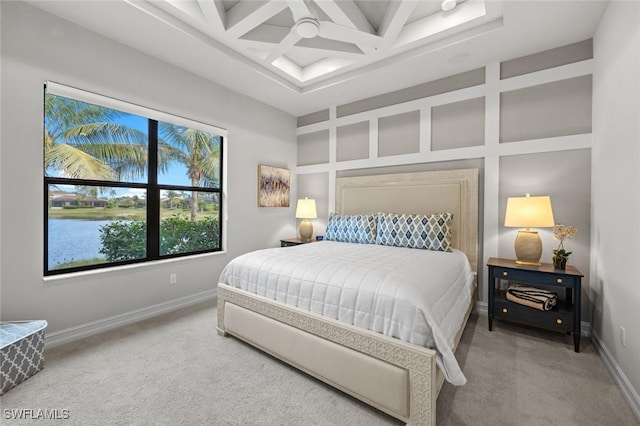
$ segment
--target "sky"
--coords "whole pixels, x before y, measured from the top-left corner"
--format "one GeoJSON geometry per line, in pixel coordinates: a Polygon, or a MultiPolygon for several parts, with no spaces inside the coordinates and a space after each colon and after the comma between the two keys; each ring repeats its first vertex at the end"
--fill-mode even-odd
{"type": "MultiPolygon", "coordinates": [[[[159,175],[158,182],[162,184],[183,185],[190,186],[191,184],[190,180],[187,175],[186,167],[182,164],[177,163],[172,165],[168,171],[159,175]]],[[[148,134],[148,122],[146,118],[129,114],[128,114],[117,120],[120,123],[141,131],[148,134]]],[[[144,193],[144,190],[136,189],[129,189],[133,194],[140,195],[140,193],[144,193]]],[[[146,175],[138,181],[139,182],[146,182],[146,175]]]]}

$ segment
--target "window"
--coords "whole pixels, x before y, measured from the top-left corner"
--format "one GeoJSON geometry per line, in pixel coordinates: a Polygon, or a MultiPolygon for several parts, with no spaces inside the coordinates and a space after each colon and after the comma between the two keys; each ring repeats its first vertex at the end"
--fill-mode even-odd
{"type": "Polygon", "coordinates": [[[45,87],[44,106],[44,171],[45,219],[44,274],[51,275],[216,251],[221,250],[223,137],[227,134],[222,129],[53,83],[49,81],[45,87]]]}

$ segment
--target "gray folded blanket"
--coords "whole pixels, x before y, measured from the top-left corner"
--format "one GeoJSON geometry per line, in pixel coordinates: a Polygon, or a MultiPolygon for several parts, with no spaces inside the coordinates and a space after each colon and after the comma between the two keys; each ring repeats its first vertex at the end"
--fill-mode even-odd
{"type": "Polygon", "coordinates": [[[506,297],[509,301],[523,305],[540,310],[545,311],[551,310],[557,303],[558,294],[557,293],[547,290],[515,284],[510,286],[507,290],[506,297]]]}

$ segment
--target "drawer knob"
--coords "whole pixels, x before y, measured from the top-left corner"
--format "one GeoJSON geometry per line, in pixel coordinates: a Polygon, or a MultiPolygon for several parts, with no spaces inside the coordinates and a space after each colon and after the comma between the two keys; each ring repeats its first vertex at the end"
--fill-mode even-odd
{"type": "Polygon", "coordinates": [[[505,271],[501,274],[503,274],[503,276],[508,276],[508,272],[505,271]]]}
{"type": "Polygon", "coordinates": [[[558,325],[561,325],[563,321],[561,320],[563,319],[557,319],[556,322],[558,325]]]}
{"type": "Polygon", "coordinates": [[[502,312],[505,313],[509,312],[508,311],[508,309],[506,308],[502,308],[502,312]]]}
{"type": "Polygon", "coordinates": [[[557,278],[557,283],[562,283],[563,282],[562,278],[557,278]]]}

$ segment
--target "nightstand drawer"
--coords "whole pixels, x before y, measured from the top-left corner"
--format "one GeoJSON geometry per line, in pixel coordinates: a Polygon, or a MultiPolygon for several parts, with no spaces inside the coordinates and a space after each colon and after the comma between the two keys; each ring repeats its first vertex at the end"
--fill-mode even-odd
{"type": "Polygon", "coordinates": [[[572,279],[560,274],[541,274],[536,271],[517,270],[505,268],[494,268],[494,277],[497,278],[511,280],[516,280],[528,282],[533,282],[541,284],[545,284],[561,286],[567,286],[572,287],[573,285],[572,279]]]}
{"type": "Polygon", "coordinates": [[[559,311],[561,310],[542,311],[532,308],[514,303],[504,300],[495,300],[494,317],[536,326],[552,330],[568,332],[574,330],[573,312],[559,311]]]}

